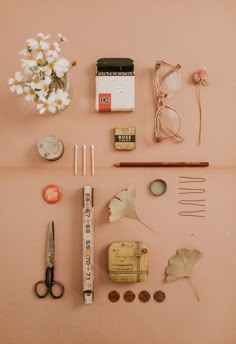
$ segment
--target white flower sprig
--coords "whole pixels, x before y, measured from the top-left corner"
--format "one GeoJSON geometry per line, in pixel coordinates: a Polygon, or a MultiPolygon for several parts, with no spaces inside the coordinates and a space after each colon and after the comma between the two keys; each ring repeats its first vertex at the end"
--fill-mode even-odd
{"type": "Polygon", "coordinates": [[[47,111],[53,113],[64,108],[71,103],[67,88],[67,74],[73,66],[77,65],[77,61],[69,61],[63,57],[59,57],[61,43],[67,40],[62,34],[58,33],[58,37],[59,41],[51,43],[47,41],[51,35],[45,35],[42,33],[38,33],[36,38],[28,39],[26,47],[19,53],[24,56],[21,60],[24,73],[18,72],[15,73],[15,77],[9,79],[10,92],[15,92],[20,95],[25,93],[25,99],[28,101],[35,102],[38,110],[40,114],[44,114],[47,111]]]}

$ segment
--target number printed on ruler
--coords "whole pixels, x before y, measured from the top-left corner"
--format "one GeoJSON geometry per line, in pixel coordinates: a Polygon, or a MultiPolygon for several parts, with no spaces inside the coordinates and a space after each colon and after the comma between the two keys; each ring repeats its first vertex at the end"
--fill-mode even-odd
{"type": "MultiPolygon", "coordinates": [[[[87,281],[91,279],[91,270],[92,268],[91,263],[92,265],[91,256],[92,238],[91,228],[92,226],[91,215],[92,209],[86,208],[85,209],[85,257],[86,269],[86,273],[85,278],[87,281]]],[[[89,197],[88,194],[86,194],[86,197],[89,197]]]]}

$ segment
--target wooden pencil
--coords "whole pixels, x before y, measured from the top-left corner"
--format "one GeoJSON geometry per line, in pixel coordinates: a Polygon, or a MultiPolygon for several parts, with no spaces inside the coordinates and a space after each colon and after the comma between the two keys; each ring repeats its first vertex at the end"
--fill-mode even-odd
{"type": "Polygon", "coordinates": [[[116,163],[112,166],[119,167],[205,167],[209,166],[209,162],[118,162],[120,163],[116,163]]]}

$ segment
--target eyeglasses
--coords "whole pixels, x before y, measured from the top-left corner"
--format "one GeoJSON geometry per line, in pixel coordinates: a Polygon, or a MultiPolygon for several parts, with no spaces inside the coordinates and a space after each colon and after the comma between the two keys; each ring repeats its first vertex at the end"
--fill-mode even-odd
{"type": "Polygon", "coordinates": [[[161,142],[163,139],[172,138],[179,143],[183,141],[183,137],[179,135],[179,133],[181,126],[181,119],[179,113],[175,109],[168,105],[164,104],[164,100],[175,94],[181,86],[181,79],[179,70],[181,67],[178,63],[175,67],[169,64],[162,61],[156,61],[155,70],[155,80],[156,96],[157,108],[155,116],[155,129],[154,131],[156,142],[161,142]]]}

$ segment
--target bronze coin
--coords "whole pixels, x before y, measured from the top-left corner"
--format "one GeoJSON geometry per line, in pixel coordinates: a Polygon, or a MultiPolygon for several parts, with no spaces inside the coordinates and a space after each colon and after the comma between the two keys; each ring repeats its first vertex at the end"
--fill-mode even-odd
{"type": "Polygon", "coordinates": [[[148,302],[150,300],[150,296],[149,292],[144,290],[145,291],[141,291],[138,296],[140,301],[144,303],[148,302]]]}
{"type": "Polygon", "coordinates": [[[131,291],[126,291],[124,294],[124,300],[129,303],[133,302],[135,298],[135,294],[131,291]]]}
{"type": "Polygon", "coordinates": [[[159,290],[155,292],[153,296],[155,301],[158,302],[163,302],[165,300],[166,296],[164,292],[160,290],[159,290]]]}
{"type": "Polygon", "coordinates": [[[114,291],[109,292],[108,297],[109,300],[114,303],[118,301],[120,299],[120,295],[117,291],[113,290],[114,291]]]}

